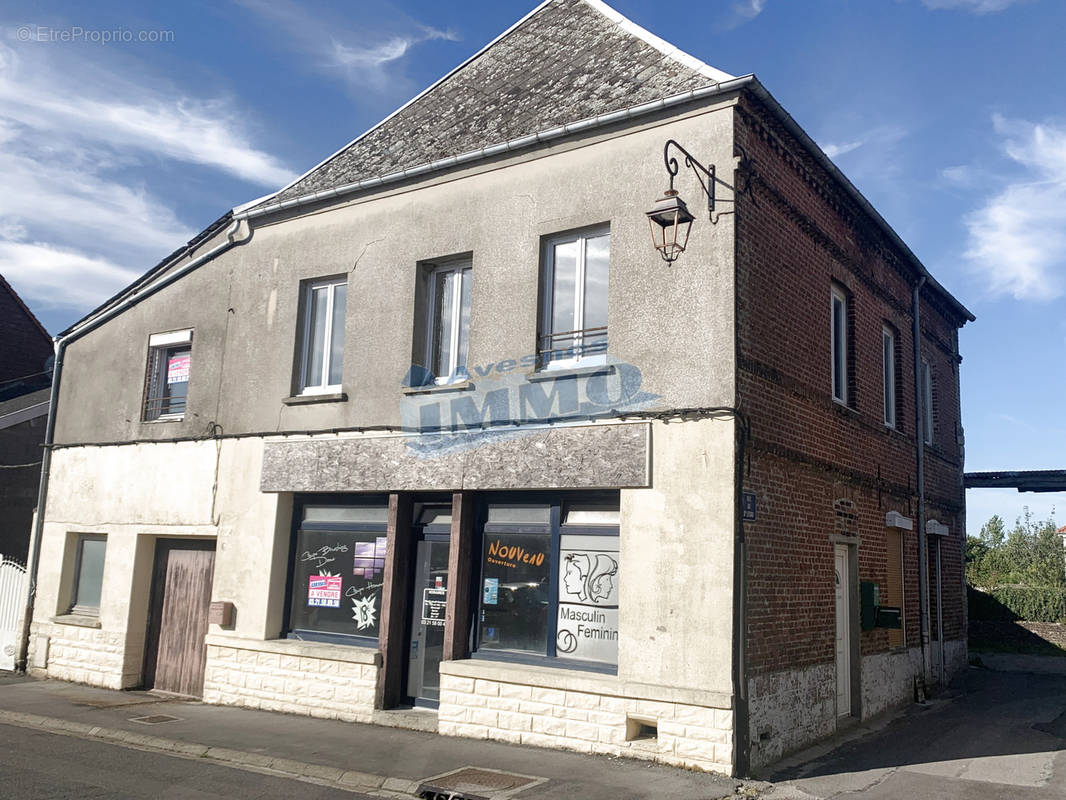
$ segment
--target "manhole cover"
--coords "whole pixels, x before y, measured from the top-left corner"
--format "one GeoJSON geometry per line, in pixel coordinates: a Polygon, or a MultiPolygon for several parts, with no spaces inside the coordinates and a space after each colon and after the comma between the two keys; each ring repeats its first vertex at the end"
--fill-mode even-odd
{"type": "Polygon", "coordinates": [[[428,779],[419,786],[418,795],[425,798],[452,797],[456,800],[484,800],[505,798],[533,785],[541,783],[546,779],[482,768],[467,767],[428,779]]]}
{"type": "Polygon", "coordinates": [[[181,721],[181,718],[164,714],[157,714],[130,718],[130,721],[137,722],[143,724],[153,725],[158,724],[175,721],[181,721]]]}

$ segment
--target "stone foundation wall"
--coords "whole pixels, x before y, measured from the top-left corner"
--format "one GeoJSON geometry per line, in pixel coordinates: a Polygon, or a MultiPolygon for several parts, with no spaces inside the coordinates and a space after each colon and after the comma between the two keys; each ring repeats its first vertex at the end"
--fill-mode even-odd
{"type": "Polygon", "coordinates": [[[835,665],[828,663],[797,670],[789,670],[755,676],[749,679],[749,722],[751,734],[751,754],[750,761],[752,769],[770,764],[805,745],[831,735],[836,729],[836,694],[835,665]]]}
{"type": "Polygon", "coordinates": [[[946,682],[950,683],[958,674],[968,669],[969,665],[968,647],[966,639],[960,640],[948,640],[944,642],[946,682]]]}
{"type": "Polygon", "coordinates": [[[488,665],[465,661],[442,664],[438,730],[442,734],[649,760],[694,769],[732,774],[734,759],[733,743],[734,715],[727,695],[626,684],[612,676],[580,676],[549,668],[488,665]],[[654,737],[639,729],[639,723],[656,728],[654,737]]]}
{"type": "Polygon", "coordinates": [[[861,676],[862,682],[862,714],[865,719],[913,701],[914,697],[914,678],[922,674],[922,661],[920,648],[909,649],[865,656],[862,660],[861,676]]]}
{"type": "Polygon", "coordinates": [[[238,706],[355,722],[370,722],[373,715],[380,656],[374,649],[284,640],[259,641],[209,635],[203,699],[207,703],[238,706]]]}
{"type": "Polygon", "coordinates": [[[120,632],[104,632],[99,628],[73,624],[33,623],[27,661],[29,673],[35,677],[61,680],[112,689],[132,688],[140,683],[140,671],[130,675],[126,667],[131,659],[124,634],[120,632]]]}

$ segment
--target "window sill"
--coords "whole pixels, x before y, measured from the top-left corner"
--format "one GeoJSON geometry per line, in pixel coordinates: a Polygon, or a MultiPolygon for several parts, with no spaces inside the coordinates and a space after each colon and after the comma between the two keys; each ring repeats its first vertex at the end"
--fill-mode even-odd
{"type": "Polygon", "coordinates": [[[474,382],[467,380],[459,382],[443,384],[428,384],[423,386],[409,387],[403,387],[402,391],[404,395],[415,395],[467,391],[476,389],[474,382]]]}
{"type": "Polygon", "coordinates": [[[184,420],[184,415],[177,415],[175,416],[163,416],[149,420],[141,420],[145,424],[158,424],[180,422],[184,420]]]}
{"type": "Polygon", "coordinates": [[[53,616],[51,620],[54,624],[67,625],[88,628],[100,629],[102,627],[99,616],[81,613],[67,613],[69,614],[53,616]]]}
{"type": "Polygon", "coordinates": [[[334,644],[305,640],[285,639],[259,640],[212,633],[205,638],[206,645],[259,652],[380,666],[381,662],[380,650],[376,648],[345,644],[334,644]]]}
{"type": "Polygon", "coordinates": [[[282,403],[286,405],[304,405],[321,403],[340,402],[347,402],[349,396],[344,392],[337,392],[335,393],[309,394],[298,395],[287,397],[282,399],[282,403]]]}
{"type": "Polygon", "coordinates": [[[535,382],[561,379],[610,375],[615,373],[615,366],[611,364],[600,364],[591,366],[553,369],[545,368],[528,373],[526,377],[529,382],[535,382]]]}

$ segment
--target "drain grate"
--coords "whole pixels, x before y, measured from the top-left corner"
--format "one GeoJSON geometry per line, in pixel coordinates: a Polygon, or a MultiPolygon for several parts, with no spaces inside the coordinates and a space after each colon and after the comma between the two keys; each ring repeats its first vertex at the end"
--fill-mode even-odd
{"type": "Polygon", "coordinates": [[[467,767],[427,779],[418,787],[418,796],[426,800],[500,800],[541,782],[545,779],[483,768],[467,767]]]}
{"type": "Polygon", "coordinates": [[[153,725],[176,721],[180,721],[183,719],[177,717],[165,714],[157,714],[130,718],[130,721],[137,722],[142,724],[153,725]]]}

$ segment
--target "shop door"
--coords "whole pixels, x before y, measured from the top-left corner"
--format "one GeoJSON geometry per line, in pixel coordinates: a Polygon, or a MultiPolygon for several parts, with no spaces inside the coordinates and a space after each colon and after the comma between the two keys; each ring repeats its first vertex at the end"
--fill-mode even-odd
{"type": "Polygon", "coordinates": [[[153,577],[148,638],[146,649],[145,684],[147,688],[199,698],[202,694],[206,652],[205,637],[207,633],[215,551],[215,541],[179,540],[162,539],[157,542],[153,577]]]}
{"type": "Polygon", "coordinates": [[[416,543],[414,586],[409,644],[407,693],[413,704],[435,706],[439,703],[439,667],[443,654],[447,594],[449,583],[448,565],[449,559],[449,540],[445,537],[427,535],[416,543]]]}

